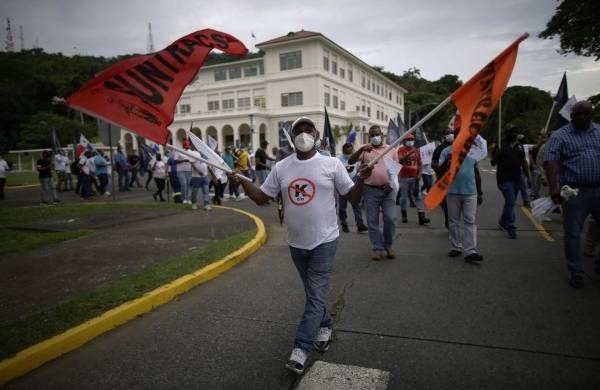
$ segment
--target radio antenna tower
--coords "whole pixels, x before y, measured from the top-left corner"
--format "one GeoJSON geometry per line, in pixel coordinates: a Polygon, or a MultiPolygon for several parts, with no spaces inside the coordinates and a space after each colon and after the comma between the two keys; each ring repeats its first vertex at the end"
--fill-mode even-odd
{"type": "Polygon", "coordinates": [[[154,47],[152,31],[151,27],[151,23],[148,23],[148,28],[147,47],[147,53],[151,53],[154,52],[154,47]]]}
{"type": "Polygon", "coordinates": [[[10,23],[10,19],[7,17],[6,37],[5,44],[5,51],[8,52],[14,52],[14,45],[11,27],[10,23]]]}
{"type": "Polygon", "coordinates": [[[21,24],[19,27],[20,51],[21,49],[21,51],[25,50],[25,46],[24,35],[23,27],[21,24]]]}

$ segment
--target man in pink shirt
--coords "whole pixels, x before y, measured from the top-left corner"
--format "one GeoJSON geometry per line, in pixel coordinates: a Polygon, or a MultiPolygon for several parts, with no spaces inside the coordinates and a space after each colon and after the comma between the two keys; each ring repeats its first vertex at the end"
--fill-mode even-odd
{"type": "MultiPolygon", "coordinates": [[[[391,186],[388,171],[382,158],[374,167],[370,177],[366,178],[363,193],[366,208],[367,222],[372,249],[371,260],[381,260],[382,254],[391,259],[395,257],[395,253],[392,247],[395,233],[396,215],[395,201],[396,193],[391,186]],[[379,228],[379,221],[380,209],[383,214],[383,233],[379,228]]],[[[349,159],[349,164],[353,164],[357,161],[367,164],[373,160],[388,147],[383,141],[383,134],[381,128],[375,125],[369,128],[369,143],[358,149],[349,159]]],[[[385,156],[397,162],[398,156],[396,151],[392,150],[385,156]]]]}

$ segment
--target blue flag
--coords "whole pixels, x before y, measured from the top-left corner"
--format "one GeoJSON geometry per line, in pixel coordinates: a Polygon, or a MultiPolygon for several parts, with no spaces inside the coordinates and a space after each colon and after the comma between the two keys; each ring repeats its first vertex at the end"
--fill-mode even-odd
{"type": "Polygon", "coordinates": [[[331,154],[331,156],[335,156],[335,141],[327,111],[326,106],[325,109],[325,120],[323,134],[323,141],[325,145],[331,154]]]}
{"type": "Polygon", "coordinates": [[[352,125],[350,125],[350,129],[347,138],[346,143],[353,144],[354,144],[356,140],[357,134],[356,130],[354,129],[352,125]]]}
{"type": "Polygon", "coordinates": [[[59,151],[61,147],[60,148],[60,143],[57,134],[56,129],[53,127],[52,126],[51,141],[52,153],[56,155],[59,151]]]}
{"type": "Polygon", "coordinates": [[[388,124],[388,128],[386,140],[387,144],[390,145],[396,141],[401,135],[402,134],[399,127],[395,124],[391,117],[388,124]]]}
{"type": "MultiPolygon", "coordinates": [[[[568,92],[567,80],[566,76],[566,72],[565,72],[562,79],[558,90],[556,95],[554,99],[557,108],[556,112],[558,112],[562,109],[569,99],[568,92]]],[[[570,122],[560,115],[558,115],[556,124],[556,128],[562,127],[570,122]]]]}
{"type": "MultiPolygon", "coordinates": [[[[414,132],[415,138],[415,142],[414,147],[419,148],[427,144],[427,139],[424,131],[421,125],[414,132]]],[[[411,112],[411,122],[413,125],[417,123],[420,119],[418,112],[414,111],[415,112],[411,112]]]]}

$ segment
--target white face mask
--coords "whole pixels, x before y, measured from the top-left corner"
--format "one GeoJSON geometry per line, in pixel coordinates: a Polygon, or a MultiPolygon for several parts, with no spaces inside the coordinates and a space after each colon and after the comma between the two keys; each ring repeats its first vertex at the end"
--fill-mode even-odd
{"type": "Polygon", "coordinates": [[[371,137],[371,144],[374,146],[378,146],[380,145],[382,141],[382,137],[380,136],[373,136],[375,137],[371,137]]]}
{"type": "Polygon", "coordinates": [[[316,149],[320,149],[322,144],[321,140],[319,139],[318,138],[315,142],[315,147],[316,149]]]}
{"type": "Polygon", "coordinates": [[[454,134],[447,134],[445,137],[446,142],[451,143],[453,142],[454,138],[454,134]]]}
{"type": "Polygon", "coordinates": [[[405,144],[408,147],[413,147],[414,145],[414,141],[406,141],[405,144]]]}
{"type": "Polygon", "coordinates": [[[294,140],[294,144],[297,149],[302,152],[308,152],[313,149],[313,148],[315,144],[315,140],[314,136],[308,133],[303,132],[295,137],[294,140]]]}

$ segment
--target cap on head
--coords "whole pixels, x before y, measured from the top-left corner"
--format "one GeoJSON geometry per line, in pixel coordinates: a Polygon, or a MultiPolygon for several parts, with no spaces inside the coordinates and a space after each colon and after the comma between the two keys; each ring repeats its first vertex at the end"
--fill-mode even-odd
{"type": "Polygon", "coordinates": [[[415,138],[414,134],[411,133],[407,135],[405,139],[406,140],[415,140],[415,138]]]}
{"type": "Polygon", "coordinates": [[[183,142],[183,147],[186,148],[190,148],[191,144],[190,146],[190,141],[187,139],[186,138],[183,142]]]}
{"type": "Polygon", "coordinates": [[[293,122],[292,127],[292,131],[294,130],[296,126],[302,123],[305,123],[310,125],[315,128],[317,128],[316,127],[313,121],[310,119],[306,117],[299,117],[293,122]]]}

